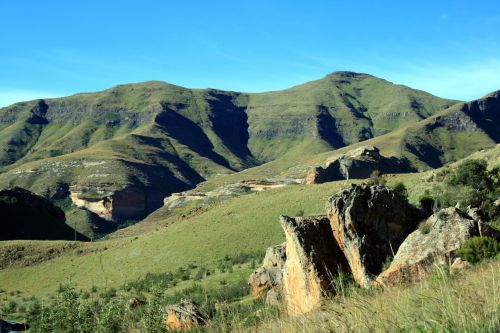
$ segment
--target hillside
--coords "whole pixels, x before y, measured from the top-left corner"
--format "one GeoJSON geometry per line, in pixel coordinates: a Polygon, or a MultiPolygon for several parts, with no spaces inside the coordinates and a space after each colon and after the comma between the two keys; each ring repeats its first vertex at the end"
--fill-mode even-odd
{"type": "Polygon", "coordinates": [[[137,220],[161,206],[162,199],[169,194],[191,188],[202,181],[229,174],[270,161],[293,159],[328,151],[393,131],[435,114],[455,103],[368,75],[348,72],[336,72],[322,79],[281,91],[252,94],[206,89],[188,89],[161,82],[149,82],[118,86],[98,93],[80,94],[69,97],[19,103],[0,110],[0,143],[4,148],[0,153],[0,186],[20,186],[52,199],[60,200],[70,198],[78,205],[88,209],[105,219],[114,221],[137,220]]]}
{"type": "Polygon", "coordinates": [[[493,147],[500,142],[499,134],[500,114],[500,91],[496,91],[477,100],[466,103],[458,103],[427,118],[406,125],[389,133],[334,150],[313,155],[307,155],[291,157],[286,156],[274,161],[236,173],[215,178],[201,184],[197,187],[202,191],[213,189],[224,184],[229,184],[251,179],[276,178],[304,178],[313,165],[322,165],[333,157],[364,146],[374,146],[380,149],[381,155],[407,159],[413,168],[422,171],[440,167],[466,157],[478,151],[493,147]]]}
{"type": "MultiPolygon", "coordinates": [[[[174,272],[178,269],[190,265],[201,266],[211,269],[215,268],[224,257],[235,257],[242,253],[263,253],[267,247],[283,242],[283,234],[278,221],[278,215],[315,215],[323,213],[326,199],[351,183],[361,181],[337,181],[318,185],[294,185],[238,197],[221,202],[202,210],[195,210],[188,214],[184,211],[175,212],[141,227],[142,222],[132,227],[129,233],[113,239],[90,243],[73,243],[69,247],[60,242],[25,242],[15,241],[1,242],[0,251],[3,256],[21,245],[33,257],[37,252],[37,265],[32,265],[21,258],[3,266],[0,272],[0,280],[11,290],[21,290],[29,294],[42,295],[54,290],[71,275],[72,282],[83,288],[94,286],[117,286],[128,281],[144,278],[147,273],[159,273],[174,272]],[[46,247],[54,247],[55,256],[44,256],[46,247]]],[[[410,202],[416,203],[421,195],[434,184],[432,177],[437,172],[433,170],[422,173],[404,174],[388,177],[389,186],[402,180],[409,190],[410,202]]],[[[500,146],[473,154],[471,158],[485,158],[491,167],[500,165],[500,146]]]]}
{"type": "Polygon", "coordinates": [[[55,206],[48,200],[23,189],[15,188],[0,191],[0,214],[1,218],[0,227],[1,231],[0,236],[0,241],[21,239],[26,240],[88,240],[88,238],[77,232],[66,224],[64,212],[55,206]]]}

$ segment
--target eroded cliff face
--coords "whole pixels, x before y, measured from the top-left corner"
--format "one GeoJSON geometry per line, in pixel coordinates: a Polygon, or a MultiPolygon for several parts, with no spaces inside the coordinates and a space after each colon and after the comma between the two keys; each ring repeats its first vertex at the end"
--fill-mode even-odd
{"type": "Polygon", "coordinates": [[[386,259],[395,253],[408,234],[414,231],[421,216],[421,213],[390,187],[380,186],[354,185],[350,188],[342,191],[331,197],[327,203],[327,212],[333,234],[338,244],[346,257],[355,280],[360,286],[369,287],[375,277],[379,274],[386,259]]]}
{"type": "Polygon", "coordinates": [[[341,271],[349,268],[342,252],[332,235],[329,222],[326,216],[301,218],[297,217],[280,216],[280,222],[286,237],[286,259],[283,271],[283,297],[289,314],[294,315],[310,311],[318,307],[325,294],[331,289],[332,277],[337,275],[341,271]]]}
{"type": "Polygon", "coordinates": [[[102,218],[108,221],[122,222],[128,220],[140,219],[146,215],[148,211],[148,205],[147,194],[144,190],[136,188],[126,188],[120,191],[106,194],[102,193],[95,193],[91,196],[82,191],[78,191],[73,188],[70,192],[70,197],[73,203],[77,206],[88,210],[96,214],[102,218]]]}

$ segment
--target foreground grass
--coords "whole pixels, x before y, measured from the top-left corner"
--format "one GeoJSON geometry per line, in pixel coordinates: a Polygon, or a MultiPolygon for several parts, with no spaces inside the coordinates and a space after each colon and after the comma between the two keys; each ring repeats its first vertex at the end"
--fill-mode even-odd
{"type": "MultiPolygon", "coordinates": [[[[450,272],[449,267],[436,266],[433,273],[423,282],[407,285],[403,284],[386,289],[379,288],[361,289],[350,282],[342,281],[337,284],[337,295],[325,301],[323,306],[318,310],[302,316],[288,317],[283,309],[264,305],[261,299],[253,300],[248,295],[244,269],[234,270],[233,279],[221,285],[220,274],[211,275],[198,282],[188,281],[173,288],[157,279],[142,280],[133,285],[124,285],[117,289],[96,289],[79,291],[71,286],[63,286],[45,302],[34,301],[16,318],[28,321],[32,326],[32,332],[166,332],[163,323],[165,305],[175,303],[186,297],[196,300],[212,317],[207,326],[193,329],[192,332],[395,332],[498,332],[500,328],[500,261],[498,257],[458,272],[450,272]],[[132,309],[128,305],[128,300],[132,295],[148,301],[144,304],[132,309]],[[213,277],[220,282],[214,284],[213,277]]],[[[8,303],[2,303],[3,310],[10,308],[8,303]]]]}
{"type": "Polygon", "coordinates": [[[439,268],[424,282],[408,286],[403,285],[384,290],[365,290],[354,288],[345,289],[341,294],[328,301],[321,310],[308,315],[294,318],[282,318],[278,320],[270,320],[263,325],[245,330],[249,332],[500,332],[500,261],[497,259],[456,274],[450,274],[447,268],[439,268]]]}

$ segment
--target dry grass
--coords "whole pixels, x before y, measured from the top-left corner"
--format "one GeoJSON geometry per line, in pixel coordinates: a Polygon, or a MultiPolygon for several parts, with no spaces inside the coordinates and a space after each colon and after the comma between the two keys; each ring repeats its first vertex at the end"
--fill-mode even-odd
{"type": "Polygon", "coordinates": [[[424,282],[408,286],[399,286],[384,290],[373,290],[349,289],[327,302],[322,309],[306,316],[292,318],[283,317],[278,320],[269,320],[265,325],[244,331],[263,332],[500,332],[500,261],[496,260],[472,268],[462,273],[450,276],[447,269],[440,268],[424,282]]]}

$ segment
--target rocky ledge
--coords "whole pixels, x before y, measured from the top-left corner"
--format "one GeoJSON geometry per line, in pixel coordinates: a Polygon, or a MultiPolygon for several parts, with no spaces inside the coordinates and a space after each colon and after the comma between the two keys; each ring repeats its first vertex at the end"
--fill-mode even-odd
{"type": "Polygon", "coordinates": [[[367,178],[375,171],[379,171],[382,173],[405,173],[414,171],[410,166],[407,160],[394,157],[385,157],[381,155],[379,149],[373,146],[364,146],[350,151],[344,154],[335,156],[329,159],[324,167],[318,166],[311,168],[305,179],[307,184],[318,184],[332,181],[348,179],[363,179],[367,178]]]}

